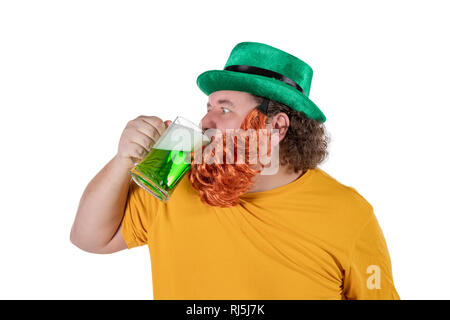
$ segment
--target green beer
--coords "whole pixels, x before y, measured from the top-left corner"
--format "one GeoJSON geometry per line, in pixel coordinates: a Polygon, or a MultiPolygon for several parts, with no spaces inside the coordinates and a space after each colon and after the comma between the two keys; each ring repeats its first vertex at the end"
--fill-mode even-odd
{"type": "Polygon", "coordinates": [[[191,167],[191,152],[196,148],[210,141],[202,132],[200,128],[188,120],[181,117],[177,117],[161,136],[150,151],[141,162],[136,165],[130,172],[134,182],[154,196],[163,201],[167,202],[174,189],[191,167]]]}
{"type": "Polygon", "coordinates": [[[186,156],[186,152],[177,150],[165,150],[152,148],[147,157],[132,170],[133,179],[136,183],[161,200],[164,198],[168,197],[179,181],[190,168],[190,163],[184,162],[183,160],[186,156]],[[181,160],[177,162],[171,159],[181,160]]]}

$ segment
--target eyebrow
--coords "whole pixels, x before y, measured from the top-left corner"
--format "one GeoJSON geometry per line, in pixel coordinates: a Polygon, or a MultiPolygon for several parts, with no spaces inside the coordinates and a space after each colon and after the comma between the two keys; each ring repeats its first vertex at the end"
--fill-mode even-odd
{"type": "MultiPolygon", "coordinates": [[[[234,105],[230,100],[224,99],[218,100],[218,103],[221,104],[228,104],[232,107],[234,107],[234,105]]],[[[208,107],[212,106],[211,105],[208,101],[207,106],[208,107]]]]}

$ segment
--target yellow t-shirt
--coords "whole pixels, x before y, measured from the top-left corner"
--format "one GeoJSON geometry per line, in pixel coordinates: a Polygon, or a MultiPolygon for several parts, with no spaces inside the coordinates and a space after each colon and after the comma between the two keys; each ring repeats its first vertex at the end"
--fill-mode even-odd
{"type": "Polygon", "coordinates": [[[240,299],[264,299],[268,300],[287,299],[400,299],[393,282],[390,257],[383,234],[370,204],[353,188],[340,183],[320,168],[307,171],[298,179],[286,185],[267,191],[243,195],[239,205],[231,208],[223,208],[208,206],[202,203],[196,190],[192,188],[186,174],[167,203],[160,201],[132,182],[130,188],[122,225],[122,234],[129,248],[148,244],[151,261],[154,299],[240,299]]]}

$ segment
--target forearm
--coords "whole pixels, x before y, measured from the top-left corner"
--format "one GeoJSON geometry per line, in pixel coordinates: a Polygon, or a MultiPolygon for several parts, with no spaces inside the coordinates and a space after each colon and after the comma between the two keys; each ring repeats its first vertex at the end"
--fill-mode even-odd
{"type": "Polygon", "coordinates": [[[120,224],[123,214],[127,198],[130,181],[129,171],[133,165],[132,161],[116,156],[90,181],[81,198],[74,222],[72,228],[70,238],[75,245],[86,251],[95,251],[100,249],[107,245],[114,235],[120,224]]]}

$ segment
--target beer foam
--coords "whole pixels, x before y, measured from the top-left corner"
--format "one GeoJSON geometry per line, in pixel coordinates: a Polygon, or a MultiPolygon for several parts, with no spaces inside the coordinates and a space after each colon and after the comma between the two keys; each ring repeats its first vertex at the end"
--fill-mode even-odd
{"type": "Polygon", "coordinates": [[[209,142],[209,139],[201,133],[200,129],[196,130],[182,125],[172,123],[169,128],[165,131],[158,141],[153,147],[159,149],[164,150],[168,150],[191,151],[199,147],[203,144],[209,142]]]}

